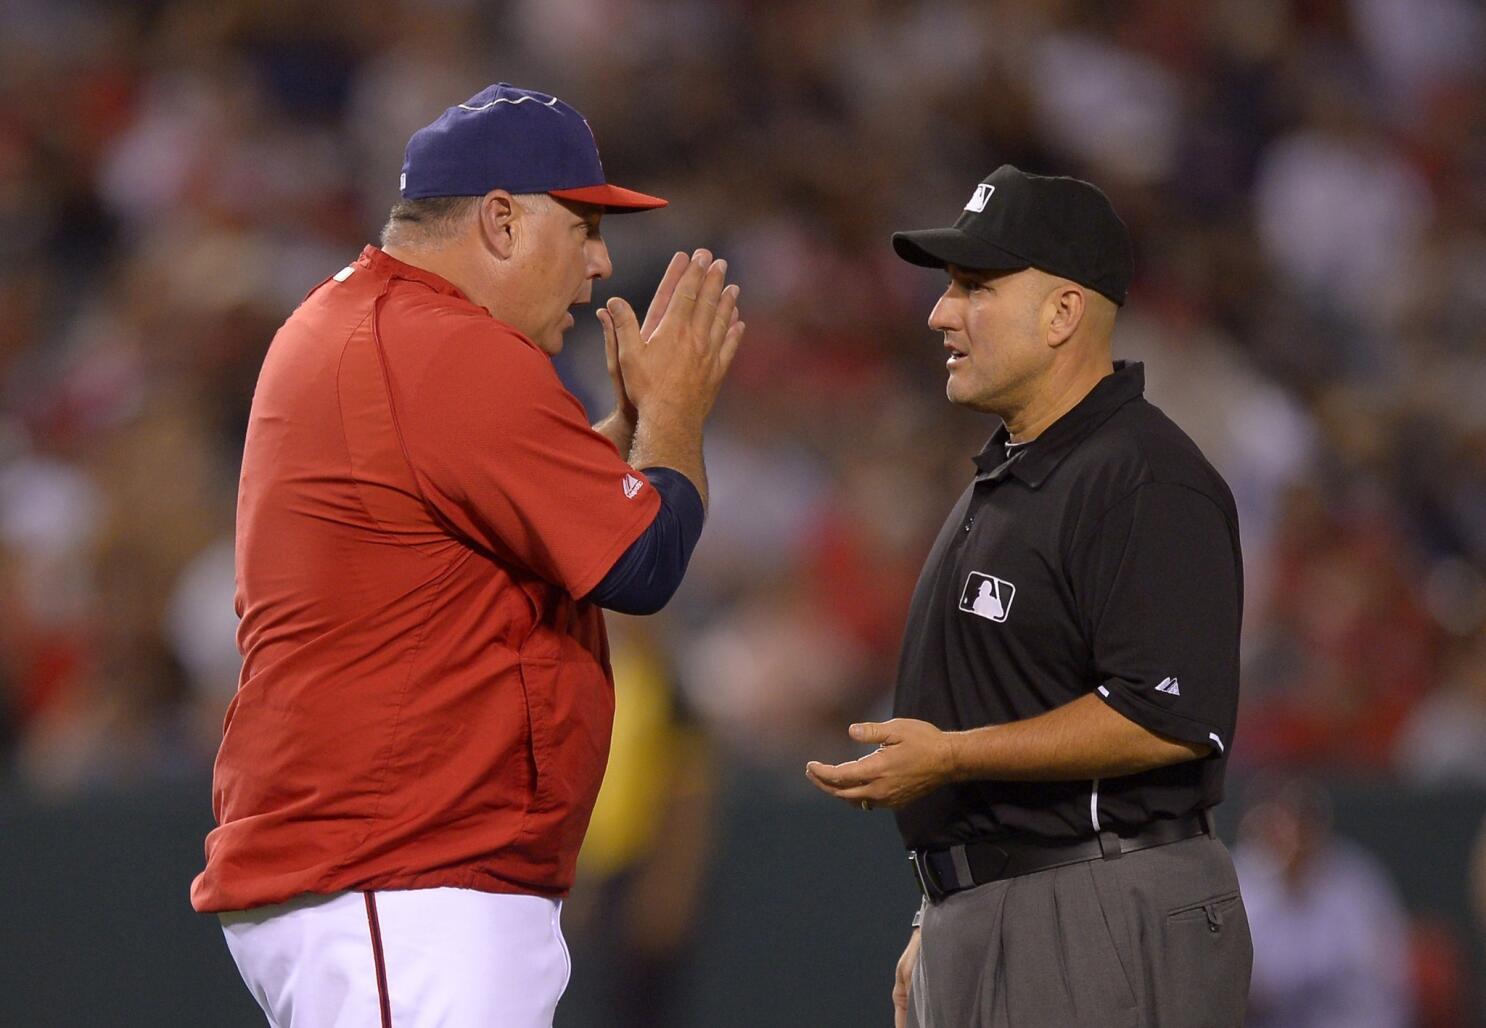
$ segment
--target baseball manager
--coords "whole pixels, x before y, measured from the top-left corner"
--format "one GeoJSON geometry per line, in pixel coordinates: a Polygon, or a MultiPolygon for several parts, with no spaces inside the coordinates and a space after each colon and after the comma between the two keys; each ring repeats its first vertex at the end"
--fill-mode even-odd
{"type": "Polygon", "coordinates": [[[1188,437],[1143,396],[1143,367],[1111,360],[1111,333],[1133,272],[1129,234],[1102,192],[1077,179],[1031,175],[1003,165],[977,186],[954,227],[897,233],[892,243],[903,260],[947,271],[949,283],[928,320],[948,350],[948,399],[1003,419],[975,461],[975,474],[933,545],[910,605],[891,721],[851,726],[851,737],[879,748],[854,762],[806,767],[818,787],[857,806],[892,806],[924,896],[892,993],[899,1027],[1239,1026],[1243,1017],[1253,951],[1231,857],[1212,831],[1211,808],[1220,801],[1236,713],[1242,574],[1235,508],[1229,489],[1188,437]]]}
{"type": "Polygon", "coordinates": [[[661,207],[665,201],[607,183],[588,123],[556,97],[499,83],[445,112],[408,141],[400,192],[381,242],[314,289],[273,338],[259,378],[246,439],[237,513],[237,606],[244,665],[214,772],[215,828],[191,896],[197,910],[220,912],[231,953],[272,1026],[549,1026],[570,970],[558,918],[607,759],[614,692],[600,607],[644,614],[660,609],[677,587],[702,527],[707,495],[701,448],[703,422],[744,332],[724,263],[703,250],[674,257],[642,326],[622,299],[600,311],[616,400],[614,413],[593,428],[551,364],[595,280],[612,272],[600,225],[604,213],[661,207]]]}

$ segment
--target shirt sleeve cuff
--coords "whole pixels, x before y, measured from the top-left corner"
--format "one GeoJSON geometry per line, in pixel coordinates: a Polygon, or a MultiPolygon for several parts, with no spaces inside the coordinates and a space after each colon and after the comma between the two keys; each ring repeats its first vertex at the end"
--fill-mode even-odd
{"type": "Polygon", "coordinates": [[[1213,726],[1158,707],[1131,692],[1122,682],[1112,679],[1097,687],[1095,693],[1110,707],[1139,726],[1176,740],[1211,747],[1211,756],[1225,756],[1228,743],[1213,726]]]}
{"type": "Polygon", "coordinates": [[[586,597],[599,583],[627,549],[645,532],[660,510],[660,498],[652,486],[648,491],[648,502],[638,508],[633,518],[614,538],[613,542],[589,568],[587,572],[568,586],[570,594],[576,598],[586,597]]]}

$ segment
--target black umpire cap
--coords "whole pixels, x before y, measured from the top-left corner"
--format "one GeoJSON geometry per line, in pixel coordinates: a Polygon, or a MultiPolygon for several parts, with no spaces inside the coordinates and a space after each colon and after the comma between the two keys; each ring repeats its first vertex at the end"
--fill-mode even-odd
{"type": "Polygon", "coordinates": [[[1133,271],[1132,247],[1128,231],[1103,192],[1089,182],[1069,177],[1031,175],[1009,164],[1000,166],[978,185],[953,227],[897,232],[891,237],[896,254],[918,266],[942,268],[950,264],[973,270],[1012,271],[1033,267],[1091,288],[1123,306],[1133,271]]]}

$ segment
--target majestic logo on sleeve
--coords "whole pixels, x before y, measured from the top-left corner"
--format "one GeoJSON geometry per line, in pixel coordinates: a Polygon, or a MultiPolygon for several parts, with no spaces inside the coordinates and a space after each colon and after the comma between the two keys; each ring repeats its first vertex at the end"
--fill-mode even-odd
{"type": "Polygon", "coordinates": [[[1012,583],[994,576],[971,571],[959,601],[959,609],[997,623],[1006,622],[1015,593],[1015,587],[1012,583]]]}
{"type": "Polygon", "coordinates": [[[982,213],[995,189],[993,184],[981,183],[976,186],[975,192],[965,206],[965,210],[977,213],[982,213]]]}
{"type": "Polygon", "coordinates": [[[633,474],[625,473],[623,480],[623,491],[627,499],[633,499],[639,492],[644,484],[642,480],[633,474]]]}
{"type": "Polygon", "coordinates": [[[1175,696],[1180,696],[1181,692],[1178,678],[1174,676],[1164,678],[1159,684],[1154,687],[1156,691],[1175,696]]]}

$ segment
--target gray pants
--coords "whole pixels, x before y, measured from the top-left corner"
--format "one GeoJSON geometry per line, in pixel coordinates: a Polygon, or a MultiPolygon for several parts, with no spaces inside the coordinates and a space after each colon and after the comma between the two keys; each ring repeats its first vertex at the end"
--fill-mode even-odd
{"type": "Polygon", "coordinates": [[[959,892],[926,907],[922,920],[921,955],[910,988],[908,1024],[913,1028],[1238,1028],[1243,1022],[1252,961],[1250,932],[1231,858],[1220,840],[1202,836],[1176,843],[1000,881],[959,892]]]}

